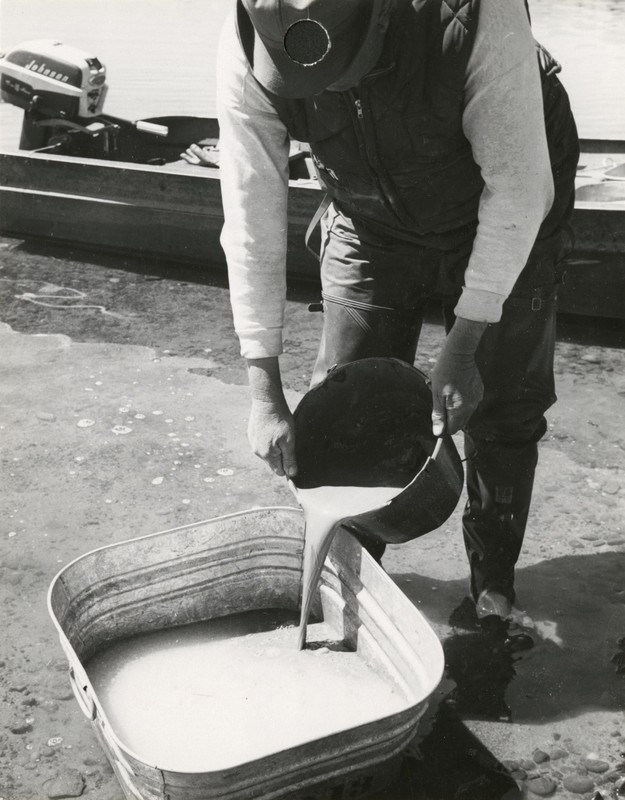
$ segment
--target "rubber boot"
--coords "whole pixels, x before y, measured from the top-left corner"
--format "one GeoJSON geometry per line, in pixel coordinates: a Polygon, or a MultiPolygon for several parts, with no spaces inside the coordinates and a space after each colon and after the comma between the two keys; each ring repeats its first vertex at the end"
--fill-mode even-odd
{"type": "Polygon", "coordinates": [[[493,616],[504,618],[510,614],[515,599],[514,571],[522,546],[530,505],[537,458],[537,446],[535,442],[516,444],[480,441],[476,443],[470,436],[465,435],[466,470],[468,499],[463,516],[463,535],[471,573],[471,592],[479,618],[493,616]]]}

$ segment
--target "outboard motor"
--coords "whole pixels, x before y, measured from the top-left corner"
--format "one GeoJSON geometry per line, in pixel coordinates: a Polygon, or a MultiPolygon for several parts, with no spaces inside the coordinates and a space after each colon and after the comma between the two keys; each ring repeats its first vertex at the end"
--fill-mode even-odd
{"type": "MultiPolygon", "coordinates": [[[[181,151],[192,141],[199,141],[205,137],[198,137],[198,126],[193,117],[188,126],[184,118],[169,117],[132,121],[106,114],[102,111],[107,90],[105,67],[99,59],[89,53],[56,40],[36,40],[23,43],[0,55],[0,94],[1,100],[24,110],[19,149],[55,155],[155,164],[162,164],[178,159],[181,151]]],[[[208,126],[206,137],[217,140],[218,133],[208,126]]]]}
{"type": "Polygon", "coordinates": [[[35,111],[43,116],[73,119],[88,119],[98,116],[101,112],[107,91],[105,67],[98,59],[82,51],[54,40],[37,40],[24,43],[14,48],[0,58],[0,91],[2,100],[29,111],[35,111]]]}
{"type": "Polygon", "coordinates": [[[35,40],[19,44],[0,57],[0,94],[3,101],[24,109],[24,120],[20,145],[21,149],[59,149],[71,139],[86,140],[97,137],[108,140],[99,142],[99,148],[107,150],[110,125],[99,119],[107,92],[105,67],[96,56],[54,40],[35,40]]]}

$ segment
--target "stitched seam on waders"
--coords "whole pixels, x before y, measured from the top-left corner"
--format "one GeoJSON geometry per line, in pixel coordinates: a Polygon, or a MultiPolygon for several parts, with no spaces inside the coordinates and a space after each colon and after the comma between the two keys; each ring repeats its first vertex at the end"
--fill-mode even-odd
{"type": "Polygon", "coordinates": [[[343,306],[365,310],[379,311],[398,312],[395,308],[364,303],[359,301],[349,300],[323,292],[322,293],[322,297],[323,299],[343,306]]]}
{"type": "Polygon", "coordinates": [[[345,305],[344,308],[347,315],[351,317],[354,322],[367,334],[374,335],[375,331],[371,326],[361,314],[358,309],[345,305]]]}

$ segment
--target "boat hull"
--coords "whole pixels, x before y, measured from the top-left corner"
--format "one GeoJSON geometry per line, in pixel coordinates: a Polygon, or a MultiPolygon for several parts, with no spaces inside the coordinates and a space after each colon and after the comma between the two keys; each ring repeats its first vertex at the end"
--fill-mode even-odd
{"type": "MultiPolygon", "coordinates": [[[[157,163],[143,163],[17,150],[0,153],[0,234],[22,238],[33,237],[99,249],[110,249],[157,259],[221,268],[225,267],[225,258],[219,242],[223,217],[218,168],[191,165],[181,159],[157,163]]],[[[591,141],[583,152],[573,222],[576,240],[574,252],[567,263],[566,280],[559,294],[559,308],[566,313],[623,318],[625,312],[625,181],[605,178],[611,164],[625,160],[625,143],[610,143],[608,154],[602,151],[606,143],[591,141]]],[[[290,181],[289,215],[288,274],[295,278],[318,280],[318,261],[304,246],[305,231],[323,195],[318,184],[304,169],[304,176],[290,181]]],[[[182,141],[194,141],[192,124],[179,124],[177,132],[182,141]]],[[[163,143],[170,157],[183,146],[178,140],[163,143]]]]}

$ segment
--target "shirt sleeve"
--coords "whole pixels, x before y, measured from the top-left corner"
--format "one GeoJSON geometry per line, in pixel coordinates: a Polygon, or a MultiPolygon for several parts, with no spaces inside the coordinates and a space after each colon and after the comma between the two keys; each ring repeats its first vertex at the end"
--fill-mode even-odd
{"type": "Polygon", "coordinates": [[[545,129],[541,84],[535,47],[523,0],[482,0],[474,45],[467,69],[463,129],[472,147],[474,159],[480,168],[485,185],[480,199],[477,232],[465,277],[465,286],[455,310],[457,316],[476,321],[496,322],[500,320],[502,307],[526,262],[542,222],[552,205],[554,193],[545,129]]]}
{"type": "Polygon", "coordinates": [[[225,222],[220,240],[227,259],[231,302],[235,329],[239,338],[242,355],[247,358],[261,358],[279,355],[282,351],[282,329],[285,309],[286,279],[288,172],[289,141],[286,129],[269,100],[251,74],[231,16],[226,22],[221,34],[217,59],[217,111],[220,129],[220,179],[225,222]]]}

